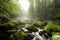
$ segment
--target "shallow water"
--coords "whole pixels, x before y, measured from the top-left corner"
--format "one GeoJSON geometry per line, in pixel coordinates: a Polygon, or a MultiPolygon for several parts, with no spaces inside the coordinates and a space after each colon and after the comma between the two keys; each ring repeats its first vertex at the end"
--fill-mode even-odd
{"type": "MultiPolygon", "coordinates": [[[[29,33],[35,36],[32,40],[47,40],[45,36],[43,34],[42,36],[40,35],[39,34],[40,31],[42,31],[44,30],[40,28],[39,27],[37,32],[35,32],[29,33]]],[[[28,26],[28,24],[26,24],[25,27],[24,27],[20,29],[24,30],[24,32],[28,31],[26,28],[24,28],[28,26]]],[[[28,34],[27,32],[26,34],[28,34]]]]}
{"type": "Polygon", "coordinates": [[[31,40],[48,40],[46,38],[39,35],[39,32],[44,30],[39,28],[38,27],[38,32],[32,32],[33,36],[34,35],[36,36],[31,40]]]}

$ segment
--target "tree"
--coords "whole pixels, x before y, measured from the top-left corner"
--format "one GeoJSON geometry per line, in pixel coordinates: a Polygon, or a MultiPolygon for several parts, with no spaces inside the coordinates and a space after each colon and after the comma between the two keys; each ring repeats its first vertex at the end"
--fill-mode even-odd
{"type": "Polygon", "coordinates": [[[10,35],[7,31],[12,29],[16,26],[13,25],[15,24],[9,21],[11,21],[17,17],[20,12],[19,13],[20,10],[18,6],[18,2],[17,4],[18,0],[4,0],[0,0],[0,33],[1,37],[0,35],[0,40],[6,40],[4,39],[8,40],[9,39],[9,35],[10,35]],[[15,1],[15,3],[13,2],[15,1]]]}
{"type": "Polygon", "coordinates": [[[30,18],[33,19],[35,17],[34,12],[34,0],[29,0],[30,4],[29,11],[30,18]]]}
{"type": "Polygon", "coordinates": [[[0,0],[0,24],[1,22],[5,23],[3,21],[9,22],[7,21],[13,20],[11,19],[17,17],[17,16],[19,13],[18,4],[15,4],[14,5],[13,0],[0,0]],[[4,18],[5,18],[5,19],[4,20],[4,18]]]}

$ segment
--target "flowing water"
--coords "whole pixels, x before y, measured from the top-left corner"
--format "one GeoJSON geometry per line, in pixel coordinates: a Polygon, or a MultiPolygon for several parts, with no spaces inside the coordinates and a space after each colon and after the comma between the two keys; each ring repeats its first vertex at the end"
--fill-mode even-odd
{"type": "MultiPolygon", "coordinates": [[[[44,30],[40,28],[39,27],[37,32],[32,32],[31,35],[32,33],[35,37],[31,40],[47,40],[45,36],[44,35],[42,36],[39,35],[39,32],[44,30]]],[[[28,25],[29,24],[24,25],[27,27],[28,25]]]]}
{"type": "Polygon", "coordinates": [[[33,36],[34,35],[36,36],[31,40],[48,40],[46,38],[39,35],[39,32],[44,30],[39,28],[38,27],[38,32],[32,32],[33,36]]]}
{"type": "MultiPolygon", "coordinates": [[[[39,27],[37,32],[35,32],[29,33],[35,36],[32,40],[47,40],[45,36],[43,35],[44,36],[39,35],[39,32],[44,30],[40,28],[39,27]]],[[[21,30],[28,31],[26,28],[24,28],[28,26],[28,24],[26,24],[25,27],[21,28],[23,29],[21,30]]]]}

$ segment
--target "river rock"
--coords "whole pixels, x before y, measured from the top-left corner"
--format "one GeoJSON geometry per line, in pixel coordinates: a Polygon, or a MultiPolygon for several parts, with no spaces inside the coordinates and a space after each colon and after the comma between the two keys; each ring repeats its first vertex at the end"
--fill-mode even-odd
{"type": "Polygon", "coordinates": [[[41,40],[38,38],[36,38],[36,40],[41,40]]]}
{"type": "Polygon", "coordinates": [[[34,35],[30,33],[26,33],[25,36],[25,40],[30,40],[34,38],[35,36],[34,35]]]}

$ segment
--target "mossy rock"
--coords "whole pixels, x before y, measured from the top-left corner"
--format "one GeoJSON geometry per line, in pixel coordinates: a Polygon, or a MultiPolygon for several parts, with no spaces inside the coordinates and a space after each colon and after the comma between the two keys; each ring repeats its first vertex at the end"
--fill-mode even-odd
{"type": "Polygon", "coordinates": [[[60,35],[53,35],[52,40],[60,40],[60,35]]]}
{"type": "Polygon", "coordinates": [[[25,36],[24,32],[20,31],[17,31],[17,32],[11,35],[10,38],[12,40],[24,40],[24,34],[25,36]]]}
{"type": "Polygon", "coordinates": [[[26,28],[26,29],[32,32],[37,32],[38,30],[38,28],[32,25],[31,25],[26,28]]]}

